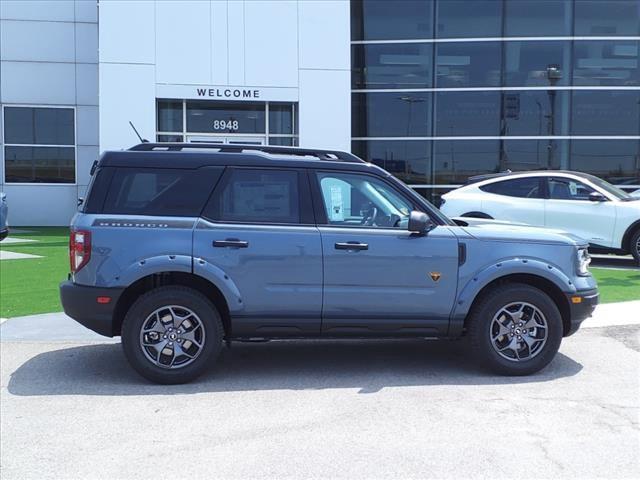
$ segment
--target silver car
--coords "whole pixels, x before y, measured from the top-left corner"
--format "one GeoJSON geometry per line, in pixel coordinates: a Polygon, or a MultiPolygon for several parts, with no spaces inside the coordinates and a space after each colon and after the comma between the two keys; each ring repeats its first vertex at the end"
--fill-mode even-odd
{"type": "Polygon", "coordinates": [[[4,240],[7,236],[9,232],[8,221],[7,219],[8,215],[8,206],[6,198],[6,194],[0,191],[0,241],[4,240]]]}

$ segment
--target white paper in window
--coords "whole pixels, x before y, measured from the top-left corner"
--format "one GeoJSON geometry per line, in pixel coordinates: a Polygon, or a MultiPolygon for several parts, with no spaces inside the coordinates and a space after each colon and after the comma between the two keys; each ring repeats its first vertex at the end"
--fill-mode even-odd
{"type": "Polygon", "coordinates": [[[578,192],[578,188],[576,183],[574,182],[569,182],[569,187],[570,193],[572,196],[576,196],[578,192]]]}
{"type": "Polygon", "coordinates": [[[330,187],[330,208],[329,217],[330,221],[344,221],[344,209],[342,191],[341,187],[335,186],[330,187]]]}

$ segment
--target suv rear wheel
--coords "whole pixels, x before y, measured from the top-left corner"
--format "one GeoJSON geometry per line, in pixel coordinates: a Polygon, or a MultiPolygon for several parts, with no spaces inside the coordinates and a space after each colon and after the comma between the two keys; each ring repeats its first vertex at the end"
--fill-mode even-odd
{"type": "Polygon", "coordinates": [[[474,307],[470,315],[468,333],[474,353],[481,363],[494,372],[504,375],[527,375],[541,370],[553,359],[559,348],[563,332],[561,314],[552,299],[545,293],[538,289],[525,284],[509,284],[498,289],[492,290],[485,294],[474,307]]]}
{"type": "Polygon", "coordinates": [[[154,382],[164,384],[176,384],[189,382],[199,376],[219,354],[222,347],[223,329],[220,315],[212,303],[199,292],[187,287],[177,286],[167,286],[152,290],[139,297],[126,314],[122,328],[122,343],[125,355],[132,366],[140,375],[154,382]]]}
{"type": "Polygon", "coordinates": [[[631,238],[630,243],[630,250],[636,262],[640,265],[640,228],[638,228],[631,238]]]}

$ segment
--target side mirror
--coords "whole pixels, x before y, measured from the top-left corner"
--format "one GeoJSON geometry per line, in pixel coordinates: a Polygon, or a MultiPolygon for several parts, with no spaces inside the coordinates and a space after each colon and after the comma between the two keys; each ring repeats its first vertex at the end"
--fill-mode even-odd
{"type": "Polygon", "coordinates": [[[423,212],[415,211],[415,210],[410,212],[410,214],[407,228],[409,232],[423,234],[427,232],[431,227],[432,223],[428,215],[423,212]]]}
{"type": "Polygon", "coordinates": [[[603,202],[607,201],[606,197],[604,197],[601,193],[597,192],[591,192],[589,195],[589,200],[592,202],[603,202]]]}

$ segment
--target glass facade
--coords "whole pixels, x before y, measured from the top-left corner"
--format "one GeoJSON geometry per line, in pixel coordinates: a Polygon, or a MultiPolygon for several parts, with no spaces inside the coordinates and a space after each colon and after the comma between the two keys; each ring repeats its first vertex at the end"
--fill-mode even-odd
{"type": "Polygon", "coordinates": [[[592,173],[619,185],[640,188],[640,0],[423,0],[384,2],[376,0],[351,0],[352,80],[352,149],[355,154],[382,166],[433,200],[472,175],[506,170],[571,169],[592,173]]]}

